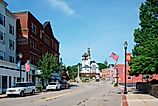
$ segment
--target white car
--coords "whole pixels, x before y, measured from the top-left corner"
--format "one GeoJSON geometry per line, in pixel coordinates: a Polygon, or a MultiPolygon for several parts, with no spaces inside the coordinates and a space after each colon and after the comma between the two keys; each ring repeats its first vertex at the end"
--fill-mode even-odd
{"type": "Polygon", "coordinates": [[[11,88],[7,88],[6,95],[7,93],[7,96],[15,95],[26,96],[24,95],[30,93],[31,94],[35,94],[36,89],[35,85],[31,82],[19,82],[15,84],[16,85],[11,88]]]}
{"type": "Polygon", "coordinates": [[[46,91],[53,90],[60,90],[61,86],[62,85],[58,82],[50,82],[46,87],[46,91]]]}

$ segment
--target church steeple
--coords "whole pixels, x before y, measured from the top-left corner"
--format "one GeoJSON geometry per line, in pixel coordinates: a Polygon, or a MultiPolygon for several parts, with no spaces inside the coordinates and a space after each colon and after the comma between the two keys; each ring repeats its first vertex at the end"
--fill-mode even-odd
{"type": "Polygon", "coordinates": [[[89,49],[88,47],[88,59],[91,59],[90,47],[89,49]]]}

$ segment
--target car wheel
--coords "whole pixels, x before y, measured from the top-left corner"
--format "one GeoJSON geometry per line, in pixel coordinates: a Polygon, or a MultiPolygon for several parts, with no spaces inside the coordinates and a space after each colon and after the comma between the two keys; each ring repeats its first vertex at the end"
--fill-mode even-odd
{"type": "Polygon", "coordinates": [[[21,90],[20,96],[23,97],[25,95],[23,90],[22,92],[21,90]]]}
{"type": "Polygon", "coordinates": [[[34,95],[35,94],[35,90],[32,90],[31,94],[34,95]]]}

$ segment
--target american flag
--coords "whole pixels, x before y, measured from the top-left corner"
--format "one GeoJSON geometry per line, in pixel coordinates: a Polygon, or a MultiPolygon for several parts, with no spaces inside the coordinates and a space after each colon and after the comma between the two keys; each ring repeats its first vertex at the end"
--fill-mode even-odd
{"type": "Polygon", "coordinates": [[[118,55],[112,52],[110,56],[110,57],[116,61],[118,61],[119,57],[118,55]]]}

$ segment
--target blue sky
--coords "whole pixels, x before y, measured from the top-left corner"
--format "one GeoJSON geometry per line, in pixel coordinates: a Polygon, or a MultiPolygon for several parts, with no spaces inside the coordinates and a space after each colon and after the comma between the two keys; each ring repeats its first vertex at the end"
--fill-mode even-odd
{"type": "Polygon", "coordinates": [[[23,11],[30,11],[42,24],[45,21],[50,21],[52,25],[55,37],[59,40],[60,44],[60,55],[63,59],[63,63],[67,65],[73,65],[81,62],[81,57],[85,51],[86,53],[89,46],[91,48],[92,60],[95,60],[97,62],[103,62],[107,59],[110,64],[115,62],[109,57],[112,51],[120,56],[118,63],[124,63],[124,49],[123,44],[125,40],[128,42],[128,52],[131,52],[134,45],[133,34],[134,29],[139,27],[139,8],[142,2],[146,0],[6,0],[9,10],[14,12],[23,11]]]}

